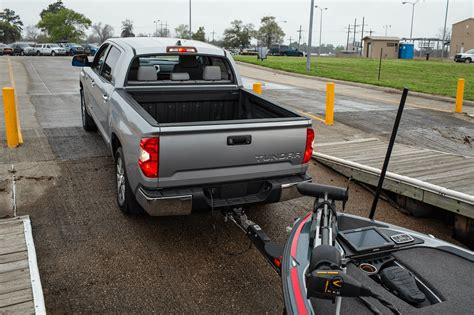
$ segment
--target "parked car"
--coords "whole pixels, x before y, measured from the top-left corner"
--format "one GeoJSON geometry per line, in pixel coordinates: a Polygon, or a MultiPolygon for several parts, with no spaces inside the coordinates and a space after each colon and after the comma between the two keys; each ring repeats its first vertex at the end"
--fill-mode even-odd
{"type": "Polygon", "coordinates": [[[94,56],[98,49],[99,48],[98,45],[94,44],[85,44],[83,45],[84,49],[84,53],[89,55],[94,56]]]}
{"type": "Polygon", "coordinates": [[[13,55],[13,48],[8,45],[2,43],[1,45],[0,43],[0,55],[13,55]]]}
{"type": "Polygon", "coordinates": [[[71,55],[69,56],[80,54],[85,54],[84,47],[76,43],[63,42],[59,42],[58,44],[65,49],[67,55],[71,55]]]}
{"type": "Polygon", "coordinates": [[[243,49],[240,51],[240,55],[258,55],[258,51],[255,49],[243,49]]]}
{"type": "Polygon", "coordinates": [[[31,44],[27,43],[14,43],[10,46],[13,48],[13,54],[16,55],[24,56],[25,55],[34,55],[35,53],[35,49],[31,44]]]}
{"type": "Polygon", "coordinates": [[[268,99],[245,89],[232,56],[221,48],[197,41],[150,37],[146,38],[112,38],[101,45],[91,63],[84,55],[73,56],[72,65],[81,67],[78,86],[80,90],[83,128],[87,131],[99,130],[115,160],[118,208],[126,214],[139,212],[143,209],[151,215],[187,215],[194,211],[227,208],[260,203],[271,203],[300,197],[295,184],[311,180],[307,173],[311,155],[314,133],[309,119],[268,99]]]}
{"type": "Polygon", "coordinates": [[[461,62],[470,63],[474,61],[474,49],[471,49],[463,53],[456,54],[454,58],[454,61],[457,62],[461,62]]]}
{"type": "Polygon", "coordinates": [[[290,47],[285,45],[275,45],[271,47],[270,46],[269,53],[270,55],[279,56],[296,56],[300,57],[305,56],[303,52],[294,47],[290,47]]]}
{"type": "Polygon", "coordinates": [[[60,55],[66,55],[66,53],[65,49],[61,47],[57,44],[51,43],[47,43],[45,44],[36,44],[35,47],[36,55],[49,55],[53,56],[60,55]]]}

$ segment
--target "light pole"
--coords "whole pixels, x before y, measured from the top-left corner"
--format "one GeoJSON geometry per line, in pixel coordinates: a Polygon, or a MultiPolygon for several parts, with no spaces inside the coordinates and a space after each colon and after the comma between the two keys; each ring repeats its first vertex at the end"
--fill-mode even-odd
{"type": "Polygon", "coordinates": [[[322,29],[322,23],[323,11],[326,10],[327,10],[327,8],[323,8],[316,5],[315,8],[318,8],[320,11],[320,28],[319,41],[318,56],[320,55],[321,51],[321,45],[322,29]]]}
{"type": "Polygon", "coordinates": [[[189,0],[189,39],[193,38],[192,37],[192,31],[191,16],[191,0],[189,0]]]}
{"type": "Polygon", "coordinates": [[[155,25],[155,32],[154,36],[157,37],[158,33],[158,24],[160,21],[161,20],[158,20],[154,21],[155,25]]]}
{"type": "Polygon", "coordinates": [[[311,58],[311,54],[312,36],[313,20],[314,4],[314,0],[311,0],[310,15],[309,25],[308,38],[307,56],[306,63],[306,70],[309,71],[310,71],[311,58]]]}
{"type": "Polygon", "coordinates": [[[449,0],[447,0],[446,5],[445,17],[443,33],[442,46],[442,52],[441,57],[443,60],[444,56],[445,43],[446,35],[446,30],[447,20],[449,4],[449,0]]]}
{"type": "Polygon", "coordinates": [[[417,0],[413,2],[409,1],[405,1],[401,3],[404,4],[408,4],[412,5],[412,11],[411,26],[410,35],[410,39],[413,38],[412,35],[413,30],[414,16],[415,5],[420,1],[418,0],[417,0]]]}

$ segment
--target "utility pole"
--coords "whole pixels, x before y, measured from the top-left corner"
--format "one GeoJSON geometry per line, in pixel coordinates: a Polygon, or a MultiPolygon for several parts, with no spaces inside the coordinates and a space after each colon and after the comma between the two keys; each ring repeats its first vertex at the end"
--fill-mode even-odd
{"type": "Polygon", "coordinates": [[[299,33],[298,40],[298,50],[300,49],[301,33],[303,32],[302,27],[302,25],[300,25],[300,27],[298,31],[297,32],[299,33]]]}
{"type": "Polygon", "coordinates": [[[193,38],[192,37],[192,31],[191,16],[191,0],[189,0],[189,39],[193,38]]]}
{"type": "Polygon", "coordinates": [[[442,46],[442,52],[441,57],[443,60],[444,56],[445,43],[446,35],[446,30],[447,20],[449,4],[449,0],[447,0],[446,4],[446,8],[445,17],[443,33],[442,46]]]}
{"type": "Polygon", "coordinates": [[[372,33],[376,33],[371,29],[370,28],[369,35],[370,36],[372,36],[372,33]]]}
{"type": "Polygon", "coordinates": [[[157,35],[158,31],[158,22],[160,22],[160,20],[156,20],[154,21],[155,25],[155,34],[153,35],[157,36],[158,34],[157,35]]]}
{"type": "Polygon", "coordinates": [[[385,30],[385,36],[387,36],[388,29],[391,28],[391,25],[384,25],[383,27],[385,30]]]}
{"type": "Polygon", "coordinates": [[[353,28],[354,33],[353,40],[353,49],[354,51],[354,47],[356,46],[356,33],[357,23],[356,25],[357,21],[357,18],[355,18],[354,25],[354,30],[353,28]]]}
{"type": "Polygon", "coordinates": [[[214,39],[215,31],[214,30],[211,32],[212,36],[212,43],[214,43],[214,39]]]}
{"type": "Polygon", "coordinates": [[[362,48],[363,48],[362,46],[364,35],[365,18],[366,17],[363,17],[362,22],[361,40],[360,44],[361,42],[360,56],[362,56],[362,48]]]}
{"type": "Polygon", "coordinates": [[[312,35],[313,22],[314,4],[314,0],[311,0],[310,17],[309,25],[308,44],[307,52],[306,69],[308,71],[310,71],[311,59],[311,55],[312,35]]]}
{"type": "Polygon", "coordinates": [[[322,39],[321,41],[322,35],[322,25],[323,11],[326,10],[327,10],[327,8],[323,8],[316,5],[315,7],[319,9],[320,11],[320,30],[319,39],[318,56],[319,56],[321,52],[321,47],[322,39]]]}
{"type": "Polygon", "coordinates": [[[346,51],[348,51],[349,39],[350,34],[351,30],[351,24],[349,24],[347,30],[348,30],[347,35],[346,51]]]}
{"type": "Polygon", "coordinates": [[[289,40],[289,46],[291,49],[292,38],[290,35],[289,40]]]}

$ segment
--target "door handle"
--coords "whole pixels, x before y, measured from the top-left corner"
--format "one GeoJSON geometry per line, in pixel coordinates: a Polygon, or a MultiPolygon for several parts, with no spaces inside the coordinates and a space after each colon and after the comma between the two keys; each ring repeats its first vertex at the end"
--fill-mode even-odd
{"type": "Polygon", "coordinates": [[[252,140],[252,139],[251,135],[243,135],[241,136],[231,136],[227,137],[227,145],[231,146],[232,145],[247,145],[251,144],[252,140]]]}
{"type": "Polygon", "coordinates": [[[103,94],[102,96],[104,103],[108,101],[109,100],[109,96],[107,94],[103,94]]]}
{"type": "Polygon", "coordinates": [[[91,80],[91,86],[94,87],[95,86],[95,82],[92,78],[91,80]]]}

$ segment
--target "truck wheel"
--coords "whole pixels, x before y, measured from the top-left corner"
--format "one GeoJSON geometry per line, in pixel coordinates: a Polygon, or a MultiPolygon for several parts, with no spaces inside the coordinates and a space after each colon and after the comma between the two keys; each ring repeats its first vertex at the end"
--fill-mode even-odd
{"type": "Polygon", "coordinates": [[[135,196],[134,196],[130,187],[126,173],[125,167],[125,163],[123,157],[123,151],[120,146],[115,153],[116,173],[117,199],[118,206],[122,213],[129,215],[131,214],[134,215],[142,214],[143,210],[136,200],[135,196]]]}
{"type": "Polygon", "coordinates": [[[98,130],[93,118],[88,114],[85,102],[84,93],[82,89],[80,90],[81,104],[81,114],[83,129],[89,132],[98,130]]]}
{"type": "Polygon", "coordinates": [[[465,63],[471,63],[472,62],[471,58],[466,58],[465,61],[465,63]]]}
{"type": "Polygon", "coordinates": [[[52,51],[51,54],[51,56],[56,56],[56,52],[54,51],[52,51]]]}
{"type": "Polygon", "coordinates": [[[37,51],[36,54],[38,56],[40,56],[41,55],[40,51],[37,51]]]}

